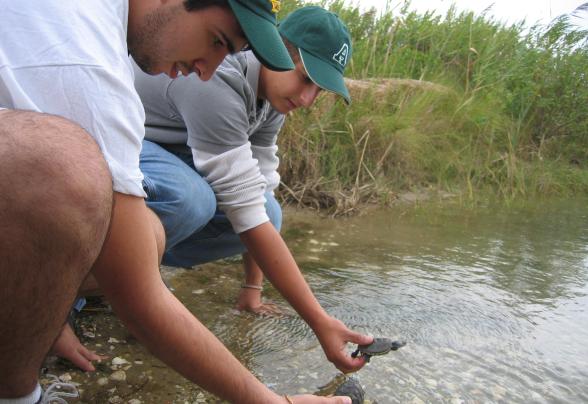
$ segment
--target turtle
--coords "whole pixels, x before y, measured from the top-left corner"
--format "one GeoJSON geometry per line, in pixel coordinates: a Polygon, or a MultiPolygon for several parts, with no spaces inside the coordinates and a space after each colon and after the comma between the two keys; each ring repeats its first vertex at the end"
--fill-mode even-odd
{"type": "Polygon", "coordinates": [[[382,355],[386,354],[391,351],[395,351],[407,344],[403,341],[394,341],[388,338],[375,338],[371,344],[363,345],[358,345],[357,349],[350,355],[354,358],[361,354],[366,359],[366,363],[370,361],[371,356],[378,355],[382,355]]]}
{"type": "Polygon", "coordinates": [[[344,383],[340,384],[334,393],[335,396],[349,396],[352,400],[352,404],[364,404],[364,396],[365,394],[363,388],[360,383],[358,378],[355,376],[349,376],[351,377],[346,377],[344,383]]]}

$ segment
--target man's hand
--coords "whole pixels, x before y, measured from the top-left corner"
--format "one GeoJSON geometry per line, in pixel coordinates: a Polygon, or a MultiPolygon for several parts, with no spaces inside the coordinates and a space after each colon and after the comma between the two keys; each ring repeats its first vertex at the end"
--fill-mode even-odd
{"type": "Polygon", "coordinates": [[[100,356],[89,350],[83,346],[73,331],[69,324],[65,324],[60,334],[54,343],[51,349],[51,353],[61,358],[67,359],[80,369],[87,372],[96,370],[95,369],[91,361],[106,359],[106,357],[100,356]]]}
{"type": "Polygon", "coordinates": [[[366,364],[366,360],[362,357],[352,358],[347,352],[346,347],[347,343],[351,343],[363,345],[373,343],[373,337],[361,334],[350,330],[340,321],[330,316],[327,321],[324,321],[315,326],[314,331],[318,338],[328,359],[340,370],[344,373],[354,372],[360,369],[366,364]]]}

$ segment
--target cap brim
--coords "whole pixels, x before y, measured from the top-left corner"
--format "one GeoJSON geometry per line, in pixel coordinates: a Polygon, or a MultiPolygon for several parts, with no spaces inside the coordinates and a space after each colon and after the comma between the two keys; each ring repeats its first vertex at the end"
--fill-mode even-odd
{"type": "Polygon", "coordinates": [[[351,97],[345,85],[343,75],[337,69],[306,51],[300,48],[299,49],[302,61],[307,73],[313,82],[323,89],[334,93],[343,97],[347,104],[351,104],[351,97]]]}
{"type": "Polygon", "coordinates": [[[253,12],[234,0],[229,0],[229,3],[247,39],[250,46],[261,63],[265,66],[272,70],[279,71],[293,70],[295,67],[277,29],[276,25],[253,12]]]}

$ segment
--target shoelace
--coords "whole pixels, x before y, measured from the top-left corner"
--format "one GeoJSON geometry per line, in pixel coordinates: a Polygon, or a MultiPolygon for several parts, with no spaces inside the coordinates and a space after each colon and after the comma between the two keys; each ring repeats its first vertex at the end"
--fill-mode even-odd
{"type": "Polygon", "coordinates": [[[70,383],[66,383],[59,380],[56,376],[47,374],[49,375],[45,375],[52,380],[51,384],[46,388],[42,395],[40,401],[36,404],[67,404],[66,398],[77,398],[79,395],[76,386],[70,383]]]}

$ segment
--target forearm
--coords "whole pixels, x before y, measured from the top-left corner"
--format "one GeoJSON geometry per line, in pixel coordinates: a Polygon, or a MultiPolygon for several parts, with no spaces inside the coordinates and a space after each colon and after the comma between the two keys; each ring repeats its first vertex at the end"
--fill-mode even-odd
{"type": "Polygon", "coordinates": [[[328,317],[316,299],[301,273],[286,244],[270,222],[261,225],[240,234],[241,239],[246,246],[252,257],[272,284],[284,297],[305,321],[314,329],[328,317]]]}
{"type": "Polygon", "coordinates": [[[275,402],[277,396],[251,375],[231,354],[166,288],[159,273],[156,237],[149,213],[142,199],[116,193],[110,232],[93,271],[101,288],[116,312],[135,336],[163,361],[192,381],[222,398],[235,402],[275,402]]]}
{"type": "Polygon", "coordinates": [[[268,389],[245,368],[208,329],[201,324],[170,292],[164,289],[159,297],[152,297],[152,303],[128,312],[125,321],[132,333],[156,356],[188,379],[221,398],[231,402],[248,403],[270,403],[281,402],[275,394],[268,389]]]}
{"type": "Polygon", "coordinates": [[[262,271],[257,264],[253,258],[250,253],[243,253],[243,261],[244,265],[245,277],[244,284],[247,285],[262,286],[264,275],[262,271]]]}

